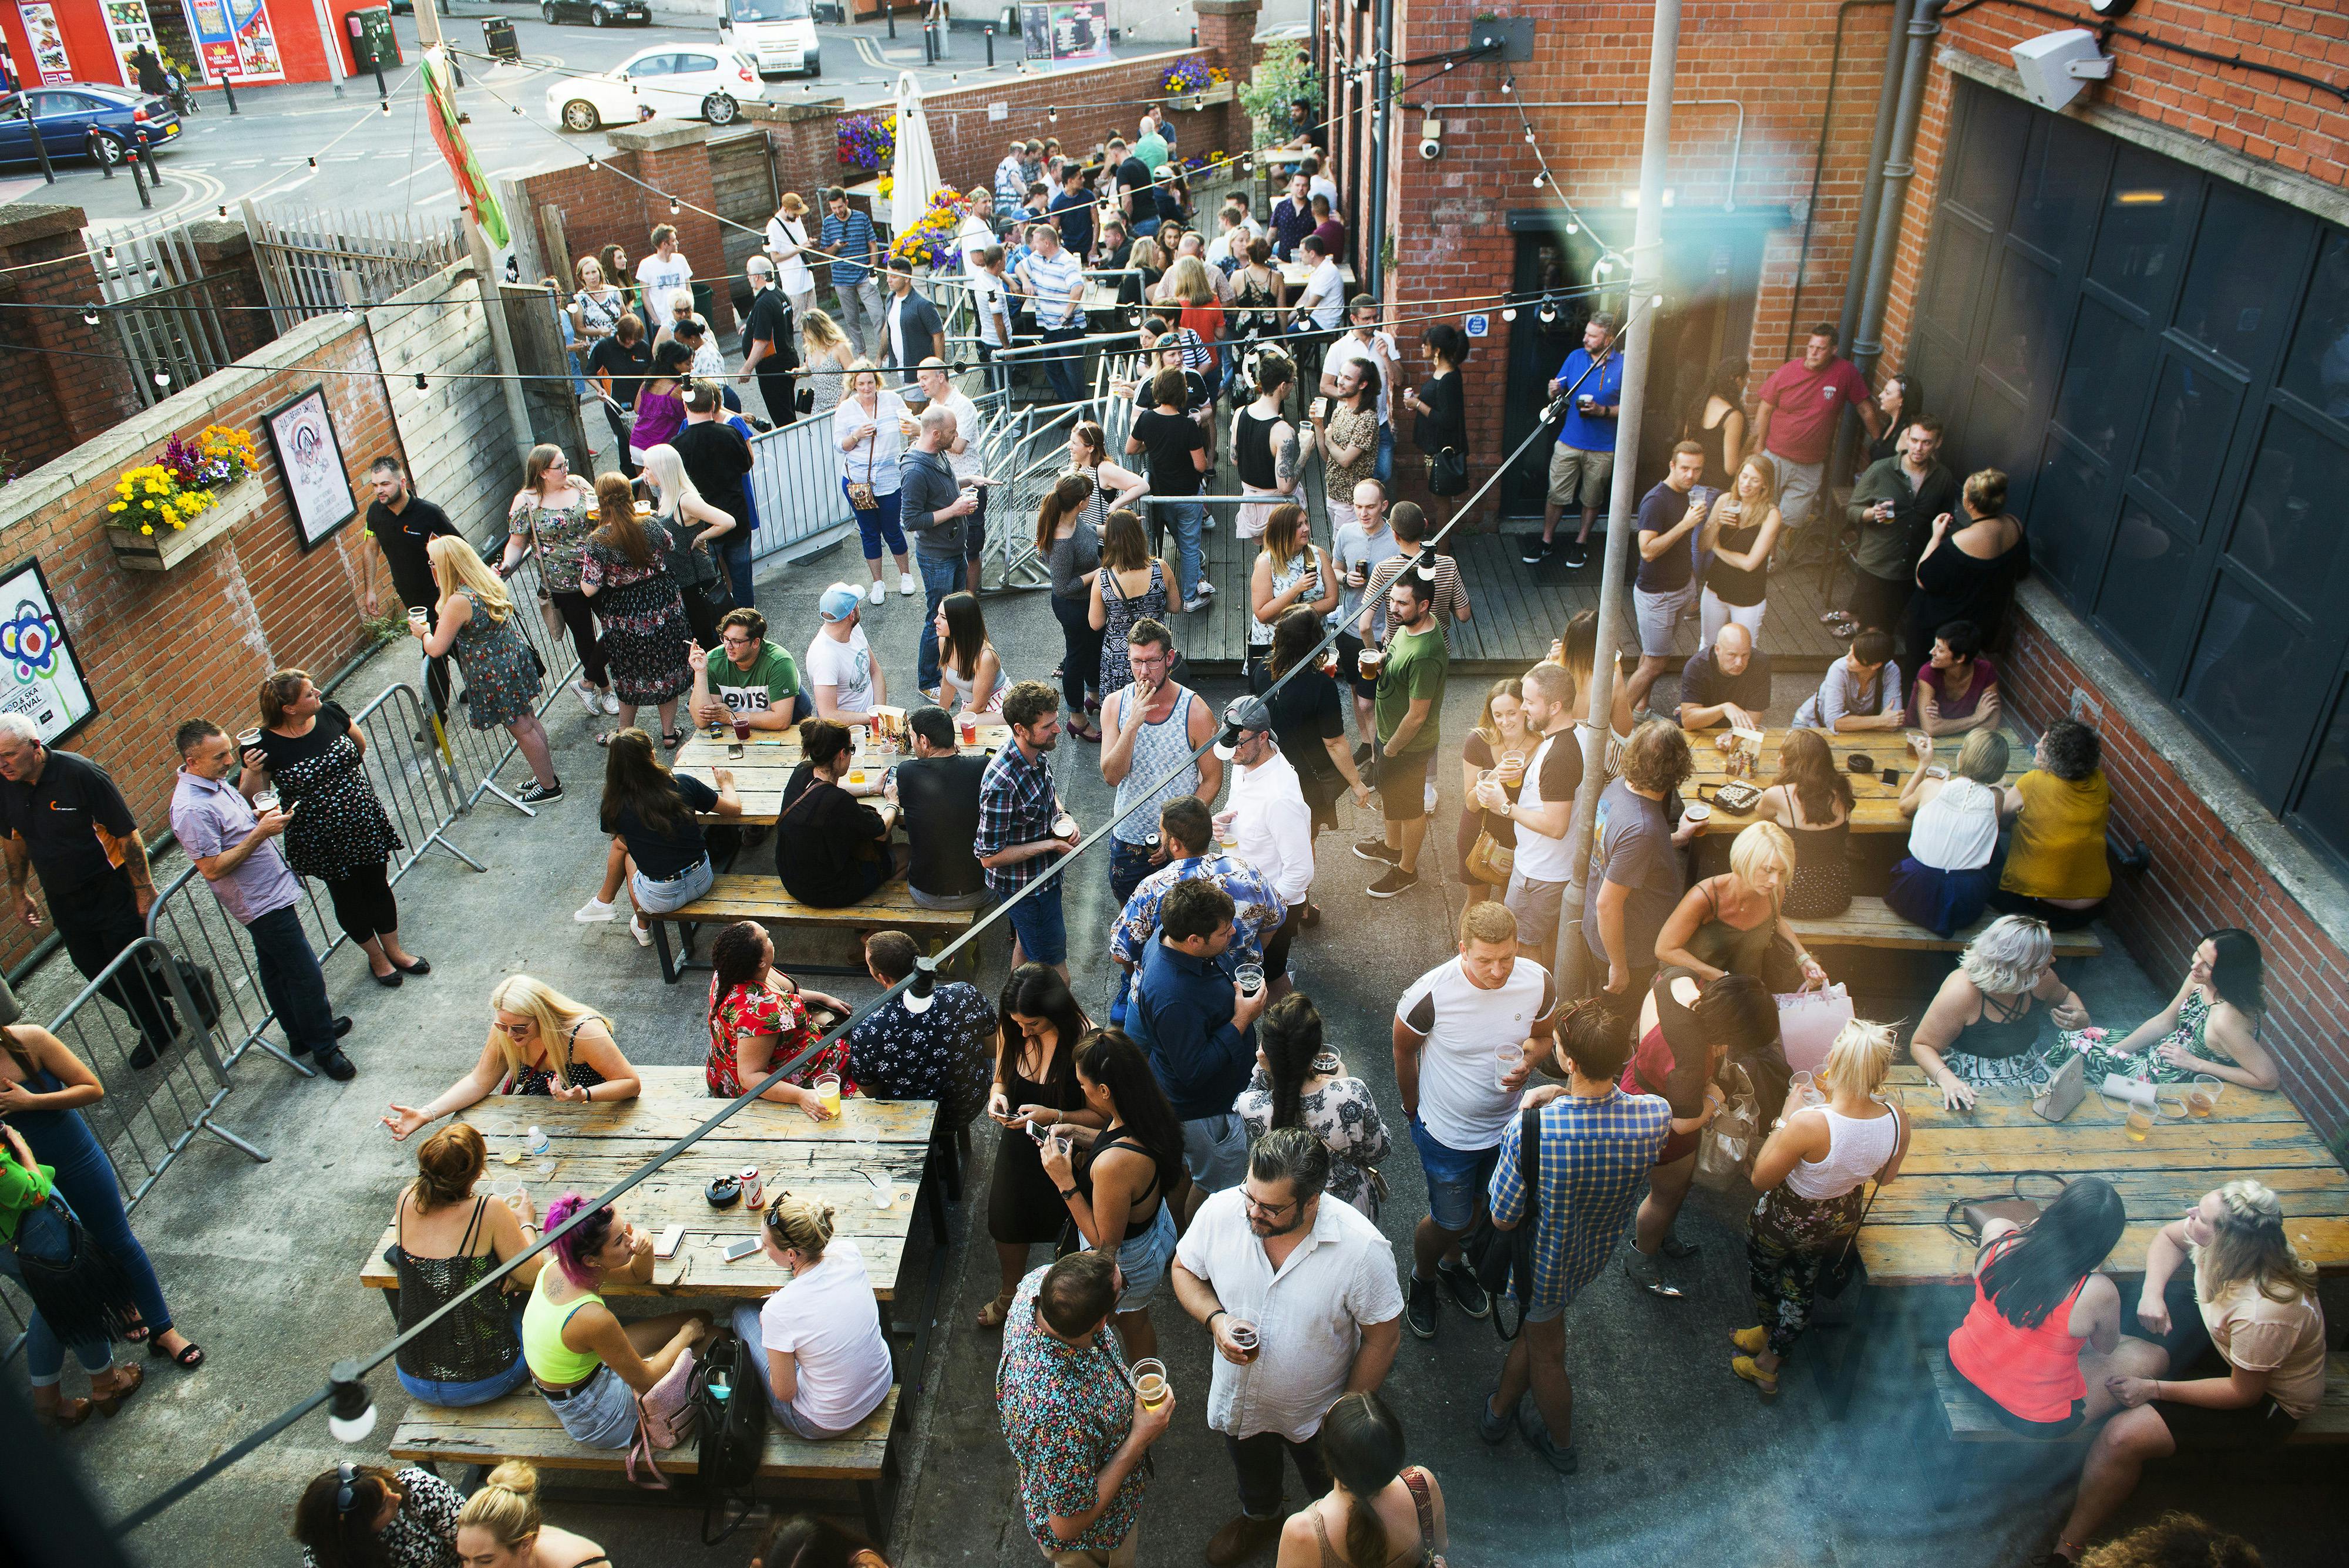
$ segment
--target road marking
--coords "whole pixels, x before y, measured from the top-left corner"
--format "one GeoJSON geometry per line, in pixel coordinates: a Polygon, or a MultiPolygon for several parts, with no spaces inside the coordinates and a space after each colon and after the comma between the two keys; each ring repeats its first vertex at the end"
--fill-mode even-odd
{"type": "Polygon", "coordinates": [[[244,159],[227,161],[222,166],[228,169],[248,169],[260,167],[264,161],[260,159],[244,159]]]}
{"type": "Polygon", "coordinates": [[[418,177],[441,171],[441,166],[437,163],[433,163],[413,169],[409,173],[387,182],[387,188],[400,186],[418,177]]]}
{"type": "Polygon", "coordinates": [[[325,155],[326,161],[340,162],[355,161],[372,155],[368,153],[353,151],[355,152],[331,152],[325,155]]]}
{"type": "Polygon", "coordinates": [[[858,35],[852,40],[860,57],[865,64],[876,67],[885,67],[887,62],[883,58],[877,47],[871,39],[858,35]]]}

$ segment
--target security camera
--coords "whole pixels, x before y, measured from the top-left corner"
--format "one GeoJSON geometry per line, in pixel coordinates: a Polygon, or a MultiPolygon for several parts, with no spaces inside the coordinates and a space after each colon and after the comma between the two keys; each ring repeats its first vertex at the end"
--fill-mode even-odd
{"type": "Polygon", "coordinates": [[[1443,127],[1439,119],[1430,118],[1424,121],[1419,147],[1420,154],[1423,160],[1432,161],[1440,158],[1442,151],[1441,138],[1443,127]]]}

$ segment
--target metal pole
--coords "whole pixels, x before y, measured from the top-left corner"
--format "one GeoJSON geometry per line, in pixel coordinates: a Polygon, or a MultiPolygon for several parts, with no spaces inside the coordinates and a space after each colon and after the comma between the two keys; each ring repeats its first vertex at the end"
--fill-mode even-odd
{"type": "Polygon", "coordinates": [[[895,19],[895,8],[897,0],[880,0],[885,16],[888,39],[893,41],[896,38],[895,19]]]}
{"type": "MultiPolygon", "coordinates": [[[[37,162],[47,183],[56,184],[56,176],[45,141],[37,125],[28,112],[26,122],[31,134],[37,162]]],[[[101,160],[101,165],[111,177],[111,168],[101,160]]]]}
{"type": "Polygon", "coordinates": [[[1901,85],[1907,26],[1911,17],[1914,0],[1893,0],[1893,9],[1868,161],[1863,181],[1861,206],[1839,322],[1844,341],[1849,342],[1855,335],[1868,260],[1883,189],[1881,172],[1889,155],[1901,85]]]}
{"type": "Polygon", "coordinates": [[[1568,835],[1571,877],[1564,897],[1554,959],[1561,995],[1579,996],[1588,989],[1588,952],[1580,927],[1595,813],[1604,774],[1603,761],[1610,721],[1615,649],[1622,633],[1635,504],[1636,455],[1640,451],[1655,310],[1650,302],[1660,296],[1662,255],[1662,192],[1666,182],[1681,0],[1655,0],[1640,175],[1640,201],[1630,254],[1623,392],[1615,449],[1628,459],[1618,462],[1612,483],[1588,716],[1583,722],[1584,774],[1568,835]]]}
{"type": "Polygon", "coordinates": [[[1909,47],[1890,148],[1882,172],[1883,189],[1859,320],[1850,348],[1852,361],[1865,378],[1881,354],[1880,332],[1894,267],[1909,182],[1914,172],[1912,156],[1934,38],[1939,35],[1944,0],[1918,0],[1916,12],[1908,27],[1909,47]]]}
{"type": "Polygon", "coordinates": [[[233,116],[237,116],[240,112],[229,73],[222,72],[221,83],[229,112],[233,116]]]}
{"type": "Polygon", "coordinates": [[[153,204],[151,195],[141,171],[140,162],[135,150],[126,149],[125,161],[129,164],[142,208],[151,208],[153,204]]]}
{"type": "Polygon", "coordinates": [[[371,67],[378,89],[379,99],[388,99],[388,92],[379,56],[371,58],[371,67]]]}
{"type": "Polygon", "coordinates": [[[1367,230],[1361,233],[1361,259],[1363,291],[1375,299],[1382,296],[1382,254],[1386,227],[1386,202],[1392,125],[1392,53],[1393,17],[1392,0],[1378,0],[1375,22],[1374,57],[1378,65],[1371,84],[1377,108],[1370,121],[1371,138],[1371,190],[1367,204],[1370,216],[1367,230]]]}
{"type": "Polygon", "coordinates": [[[995,40],[995,27],[990,24],[985,30],[986,36],[987,65],[989,69],[993,68],[996,63],[994,51],[995,40]]]}

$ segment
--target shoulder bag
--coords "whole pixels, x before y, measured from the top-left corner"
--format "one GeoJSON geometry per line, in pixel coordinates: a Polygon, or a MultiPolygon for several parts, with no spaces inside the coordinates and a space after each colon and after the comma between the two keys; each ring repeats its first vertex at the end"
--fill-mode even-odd
{"type": "Polygon", "coordinates": [[[2018,1171],[2011,1180],[2008,1193],[1951,1200],[1945,1212],[1944,1228],[1956,1239],[1973,1248],[1981,1246],[1983,1231],[1992,1220],[2003,1219],[2026,1229],[2040,1216],[2042,1201],[2025,1196],[2021,1189],[2025,1179],[2040,1179],[2054,1181],[2059,1193],[2068,1183],[2067,1179],[2054,1171],[2018,1171]]]}
{"type": "Polygon", "coordinates": [[[878,422],[883,416],[876,404],[874,417],[874,431],[865,438],[868,452],[867,479],[864,482],[846,482],[847,497],[854,511],[869,512],[877,510],[877,496],[872,483],[877,467],[878,422]]]}
{"type": "Polygon", "coordinates": [[[1479,833],[1465,860],[1464,867],[1469,875],[1495,887],[1506,887],[1510,879],[1514,865],[1514,846],[1501,845],[1494,838],[1488,827],[1480,826],[1479,833]]]}
{"type": "Polygon", "coordinates": [[[1432,494],[1447,497],[1462,493],[1467,487],[1467,462],[1464,452],[1459,448],[1445,446],[1428,457],[1428,485],[1432,494]]]}
{"type": "Polygon", "coordinates": [[[692,1381],[691,1395],[698,1428],[698,1477],[707,1495],[702,1529],[702,1543],[714,1546],[730,1535],[750,1514],[748,1493],[757,1479],[767,1429],[768,1406],[763,1351],[726,1328],[715,1332],[692,1381]],[[742,1496],[744,1505],[732,1520],[717,1528],[730,1493],[742,1496]]]}
{"type": "Polygon", "coordinates": [[[1420,1555],[1418,1561],[1422,1568],[1446,1568],[1445,1560],[1435,1549],[1433,1509],[1428,1474],[1423,1468],[1413,1466],[1403,1469],[1400,1477],[1405,1483],[1413,1501],[1420,1535],[1420,1555]]]}
{"type": "Polygon", "coordinates": [[[1871,1179],[1870,1189],[1858,1219],[1837,1256],[1821,1271],[1816,1286],[1817,1294],[1831,1299],[1839,1297],[1856,1278],[1865,1274],[1865,1264],[1857,1251],[1857,1238],[1866,1222],[1893,1158],[1899,1152],[1901,1130],[1900,1113],[1897,1106],[1889,1107],[1894,1123],[1894,1149],[1871,1179]]]}
{"type": "Polygon", "coordinates": [[[647,1490],[669,1490],[669,1481],[658,1468],[656,1453],[678,1448],[694,1435],[698,1413],[693,1396],[696,1357],[692,1347],[683,1350],[670,1370],[647,1392],[635,1396],[639,1419],[626,1460],[625,1470],[631,1483],[647,1490]]]}

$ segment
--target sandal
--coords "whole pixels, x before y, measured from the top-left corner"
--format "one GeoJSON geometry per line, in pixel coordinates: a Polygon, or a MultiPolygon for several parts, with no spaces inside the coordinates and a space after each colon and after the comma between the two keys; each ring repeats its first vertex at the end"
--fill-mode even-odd
{"type": "Polygon", "coordinates": [[[136,1344],[146,1343],[151,1332],[150,1326],[141,1319],[132,1321],[119,1330],[119,1335],[126,1343],[136,1344]]]}
{"type": "Polygon", "coordinates": [[[38,1412],[45,1422],[54,1428],[61,1429],[78,1426],[87,1419],[94,1407],[93,1399],[78,1397],[61,1397],[54,1409],[38,1412]]]}
{"type": "Polygon", "coordinates": [[[1775,1398],[1779,1390],[1779,1379],[1775,1376],[1764,1376],[1751,1356],[1740,1355],[1732,1358],[1732,1371],[1740,1378],[1753,1385],[1764,1401],[1775,1398]]]}
{"type": "Polygon", "coordinates": [[[690,732],[683,729],[670,731],[667,731],[662,733],[662,742],[667,748],[672,751],[678,749],[690,736],[690,732]]]}
{"type": "MultiPolygon", "coordinates": [[[[105,1417],[111,1418],[124,1401],[130,1397],[143,1383],[145,1370],[134,1363],[124,1365],[114,1369],[124,1376],[125,1381],[118,1384],[114,1392],[101,1396],[97,1393],[95,1383],[89,1402],[105,1417]]],[[[162,1354],[150,1345],[150,1355],[162,1354]]]]}
{"type": "Polygon", "coordinates": [[[999,1330],[1003,1325],[1017,1293],[1005,1293],[979,1310],[975,1320],[978,1327],[988,1330],[999,1330]]]}
{"type": "Polygon", "coordinates": [[[169,1359],[183,1370],[193,1370],[203,1365],[206,1356],[201,1347],[192,1342],[185,1342],[178,1352],[167,1351],[158,1340],[149,1344],[149,1356],[153,1359],[169,1359]]]}

